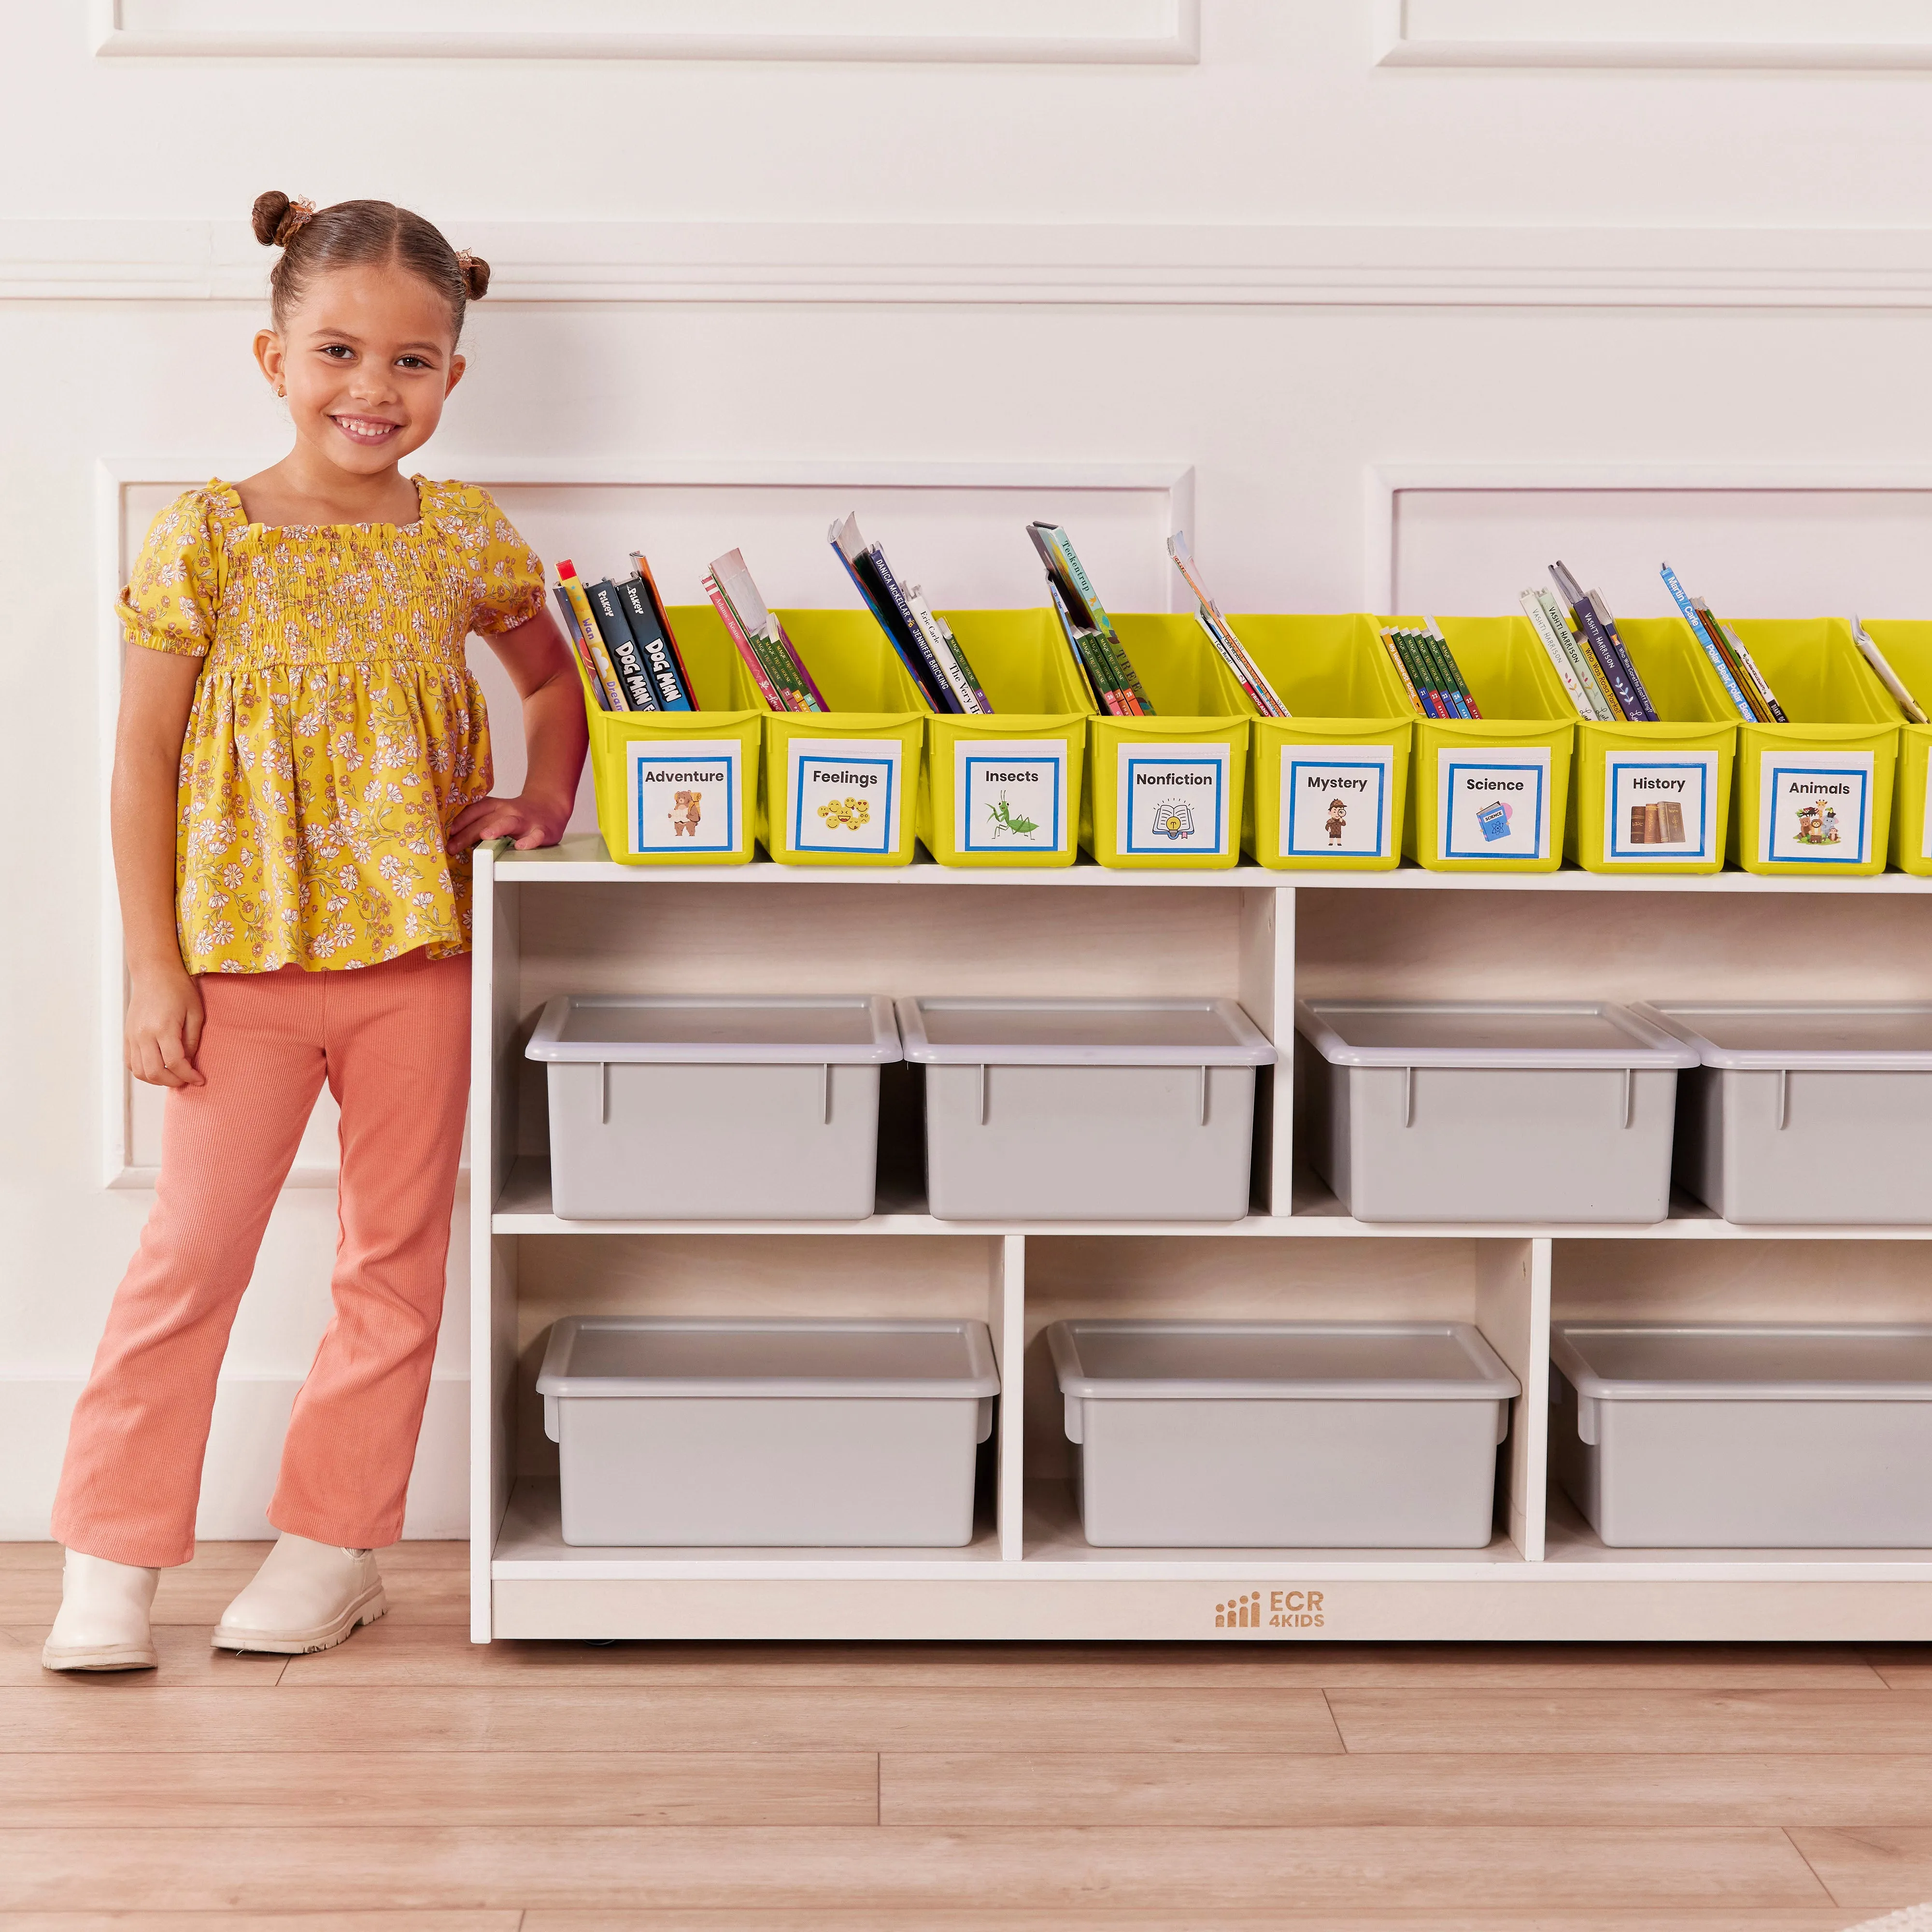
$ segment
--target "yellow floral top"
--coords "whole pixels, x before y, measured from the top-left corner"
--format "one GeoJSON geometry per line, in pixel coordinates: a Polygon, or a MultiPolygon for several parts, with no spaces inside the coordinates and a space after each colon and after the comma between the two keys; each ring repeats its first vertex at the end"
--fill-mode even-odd
{"type": "Polygon", "coordinates": [[[119,604],[120,619],[131,644],[203,658],[182,750],[177,842],[177,918],[184,961],[191,974],[366,967],[425,946],[432,958],[462,952],[470,944],[470,862],[446,850],[446,830],[462,808],[489,793],[492,767],[484,701],[464,657],[468,633],[499,634],[534,616],[544,602],[542,564],[484,490],[416,477],[421,520],[414,524],[266,526],[248,521],[236,489],[218,480],[178,498],[155,519],[119,604]]]}

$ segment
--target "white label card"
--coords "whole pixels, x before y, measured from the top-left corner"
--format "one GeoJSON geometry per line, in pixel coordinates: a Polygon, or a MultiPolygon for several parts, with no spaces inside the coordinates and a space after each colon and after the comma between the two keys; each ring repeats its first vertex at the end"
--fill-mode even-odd
{"type": "Polygon", "coordinates": [[[630,741],[626,744],[628,848],[633,855],[679,853],[731,854],[743,843],[744,746],[738,740],[650,739],[630,741]]]}
{"type": "Polygon", "coordinates": [[[1438,750],[1438,856],[1444,860],[1518,860],[1546,859],[1550,850],[1550,753],[1548,748],[1444,748],[1438,750]]]}
{"type": "Polygon", "coordinates": [[[1117,856],[1225,856],[1231,850],[1228,803],[1231,752],[1226,744],[1154,744],[1138,742],[1120,746],[1118,754],[1116,834],[1117,856]]]}
{"type": "Polygon", "coordinates": [[[793,738],[788,746],[789,811],[786,828],[788,849],[795,852],[889,854],[898,846],[904,782],[903,743],[896,738],[843,740],[793,738]]]}
{"type": "Polygon", "coordinates": [[[1760,753],[1760,862],[1798,862],[1827,866],[1868,863],[1872,854],[1873,753],[1763,751],[1760,753]]]}
{"type": "Polygon", "coordinates": [[[1715,857],[1718,752],[1684,752],[1667,756],[1618,750],[1604,753],[1604,863],[1712,862],[1715,857]]]}
{"type": "Polygon", "coordinates": [[[1279,823],[1280,857],[1286,858],[1334,856],[1368,859],[1387,859],[1393,851],[1392,802],[1394,750],[1387,746],[1341,746],[1285,745],[1282,748],[1279,823]]]}
{"type": "Polygon", "coordinates": [[[954,742],[954,842],[959,852],[981,855],[1004,852],[1059,853],[1068,850],[1067,747],[1064,740],[1004,740],[962,737],[954,742]]]}

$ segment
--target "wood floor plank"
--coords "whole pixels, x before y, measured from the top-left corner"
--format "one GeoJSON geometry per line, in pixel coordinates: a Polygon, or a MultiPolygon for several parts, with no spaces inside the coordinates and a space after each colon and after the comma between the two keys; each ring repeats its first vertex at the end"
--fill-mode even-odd
{"type": "Polygon", "coordinates": [[[1322,1693],[1312,1690],[1038,1690],[1019,1696],[992,1690],[766,1690],[731,1688],[398,1690],[375,1696],[354,1689],[306,1688],[284,1679],[272,1696],[215,1688],[158,1688],[142,1697],[57,1700],[36,1690],[0,1690],[0,1751],[82,1751],[685,1750],[742,1751],[920,1750],[1020,1751],[1055,1737],[1078,1738],[1094,1750],[1341,1751],[1342,1746],[1322,1693]]]}
{"type": "Polygon", "coordinates": [[[1340,1689],[1328,1700],[1350,1752],[1808,1753],[1920,1753],[1932,1749],[1932,1692],[1790,1690],[1619,1694],[1598,1690],[1548,1694],[1489,1688],[1463,1690],[1424,1688],[1411,1690],[1340,1689]]]}
{"type": "Polygon", "coordinates": [[[184,1684],[272,1688],[280,1681],[288,1659],[266,1654],[241,1654],[212,1648],[207,1630],[184,1625],[156,1625],[154,1631],[160,1664],[155,1670],[108,1672],[64,1673],[46,1671],[40,1663],[46,1628],[0,1630],[0,1689],[34,1688],[82,1695],[184,1684]]]}
{"type": "Polygon", "coordinates": [[[1865,1651],[1864,1659],[1890,1688],[1902,1689],[1932,1689],[1932,1644],[1888,1646],[1865,1651]]]}
{"type": "Polygon", "coordinates": [[[1847,1828],[1804,1826],[1788,1834],[1836,1903],[1863,1908],[1869,1916],[1932,1899],[1932,1828],[1904,1828],[1870,1826],[1847,1828]]]}
{"type": "MultiPolygon", "coordinates": [[[[1459,1912],[1268,1911],[1262,1914],[1124,1910],[1096,1912],[1070,1907],[1039,1912],[921,1910],[917,1932],[1844,1932],[1860,1916],[1845,1907],[1827,1906],[1795,1910],[1621,1911],[1540,1908],[1528,1912],[1486,1909],[1476,1916],[1459,1912]]],[[[768,1910],[751,1912],[586,1912],[539,1909],[526,1914],[520,1932],[906,1932],[904,1917],[861,1912],[768,1910]]],[[[227,1920],[211,1921],[211,1932],[228,1932],[227,1920]]],[[[7,1916],[0,1913],[0,1932],[14,1932],[7,1916]]]]}
{"type": "MultiPolygon", "coordinates": [[[[428,1568],[463,1570],[467,1568],[469,1545],[466,1540],[406,1540],[380,1551],[380,1561],[413,1570],[428,1568]]],[[[182,1568],[253,1573],[272,1546],[272,1540],[210,1540],[198,1543],[192,1563],[182,1568]]],[[[50,1540],[0,1542],[0,1571],[58,1576],[64,1558],[61,1546],[50,1540]]]]}
{"type": "Polygon", "coordinates": [[[110,1833],[0,1828],[0,1908],[100,1910],[149,1906],[158,1898],[183,1910],[457,1907],[830,1908],[919,1913],[971,1899],[981,1910],[1115,1909],[1272,1912],[1286,1906],[1454,1910],[1598,1904],[1607,1896],[1656,1908],[1820,1906],[1833,1902],[1784,1834],[1764,1831],[1355,1828],[1148,1832],[1136,1828],[958,1832],[869,1828],[603,1830],[550,1828],[392,1831],[133,1829],[110,1833]]]}
{"type": "Polygon", "coordinates": [[[1472,1756],[1466,1754],[1352,1755],[1345,1758],[1139,1753],[1004,1756],[886,1754],[879,1763],[880,1820],[888,1826],[984,1828],[1015,1826],[1280,1826],[1300,1824],[1781,1826],[1789,1824],[1912,1826],[1932,1818],[1932,1756],[1573,1754],[1472,1756]]]}
{"type": "Polygon", "coordinates": [[[0,1932],[519,1932],[523,1915],[519,1910],[375,1910],[296,1914],[212,1912],[136,1911],[126,1912],[0,1912],[0,1932]]]}
{"type": "Polygon", "coordinates": [[[547,1683],[839,1686],[1230,1688],[1243,1685],[1316,1688],[1420,1685],[1633,1688],[1882,1688],[1872,1663],[1850,1648],[1804,1646],[1483,1645],[932,1645],[503,1642],[453,1647],[437,1631],[385,1621],[346,1646],[295,1661],[289,1680],[378,1687],[458,1685],[533,1676],[547,1683]]]}
{"type": "Polygon", "coordinates": [[[0,1817],[10,1825],[113,1831],[130,1827],[234,1828],[326,1825],[340,1830],[442,1826],[872,1826],[878,1816],[877,1757],[861,1753],[826,1751],[761,1755],[628,1752],[142,1753],[117,1750],[53,1755],[0,1750],[0,1817]]]}

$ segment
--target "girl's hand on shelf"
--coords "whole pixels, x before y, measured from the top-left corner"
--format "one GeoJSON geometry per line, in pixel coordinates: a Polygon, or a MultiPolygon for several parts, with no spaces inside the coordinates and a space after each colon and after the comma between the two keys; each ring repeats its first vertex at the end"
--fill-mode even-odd
{"type": "Polygon", "coordinates": [[[196,981],[184,971],[160,969],[135,972],[132,976],[124,1025],[124,1052],[126,1067],[139,1080],[166,1088],[205,1085],[206,1079],[193,1063],[203,1028],[204,1006],[196,981]]]}
{"type": "Polygon", "coordinates": [[[468,850],[481,843],[500,838],[511,838],[517,850],[526,850],[557,844],[571,816],[572,802],[537,799],[526,794],[512,798],[486,797],[465,808],[451,826],[446,843],[452,854],[468,850]]]}

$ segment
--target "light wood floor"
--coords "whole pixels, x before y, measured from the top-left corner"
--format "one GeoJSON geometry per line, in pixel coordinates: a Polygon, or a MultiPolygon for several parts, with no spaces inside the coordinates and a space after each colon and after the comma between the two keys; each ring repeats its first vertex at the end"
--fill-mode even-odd
{"type": "Polygon", "coordinates": [[[38,1648],[57,1598],[56,1552],[46,1545],[0,1544],[0,1932],[791,1932],[904,1927],[1207,1932],[1262,1925],[1360,1932],[1834,1932],[1932,1895],[1932,1650],[1767,1647],[470,1646],[461,1546],[412,1544],[385,1554],[392,1614],[334,1652],[293,1660],[212,1654],[207,1630],[264,1546],[214,1544],[162,1583],[160,1671],[75,1679],[42,1672],[38,1648]]]}

